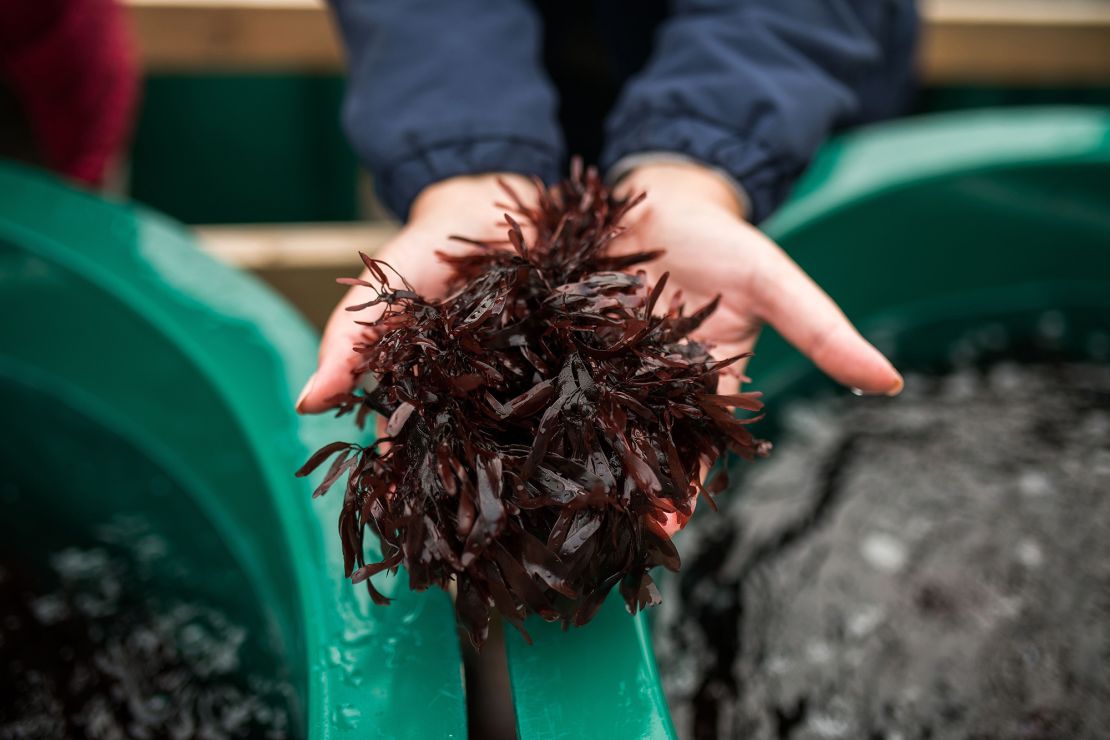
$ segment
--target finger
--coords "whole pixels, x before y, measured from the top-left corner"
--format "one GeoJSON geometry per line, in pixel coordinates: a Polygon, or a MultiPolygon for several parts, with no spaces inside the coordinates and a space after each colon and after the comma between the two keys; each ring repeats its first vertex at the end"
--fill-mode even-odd
{"type": "MultiPolygon", "coordinates": [[[[296,406],[298,413],[318,413],[334,407],[331,399],[352,390],[356,379],[353,373],[361,357],[353,348],[364,339],[364,328],[355,321],[371,321],[379,317],[385,306],[375,306],[356,313],[347,311],[345,307],[369,301],[373,296],[372,289],[356,285],[348,291],[332,313],[325,328],[320,347],[317,370],[307,381],[296,406]]],[[[372,280],[368,272],[364,272],[361,279],[372,280]]]]}
{"type": "Polygon", "coordinates": [[[889,361],[871,344],[863,338],[832,299],[780,249],[776,247],[766,253],[766,263],[755,273],[758,277],[751,286],[758,316],[771,325],[829,376],[840,383],[866,393],[896,395],[903,387],[903,378],[889,361]]]}

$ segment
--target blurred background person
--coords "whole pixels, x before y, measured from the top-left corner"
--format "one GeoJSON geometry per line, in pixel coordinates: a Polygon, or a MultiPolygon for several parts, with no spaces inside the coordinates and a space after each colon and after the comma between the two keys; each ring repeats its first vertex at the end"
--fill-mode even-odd
{"type": "Polygon", "coordinates": [[[0,4],[0,155],[44,166],[68,178],[90,186],[102,186],[118,171],[131,135],[137,104],[139,73],[123,9],[112,0],[36,0],[32,2],[8,2],[0,4]]]}

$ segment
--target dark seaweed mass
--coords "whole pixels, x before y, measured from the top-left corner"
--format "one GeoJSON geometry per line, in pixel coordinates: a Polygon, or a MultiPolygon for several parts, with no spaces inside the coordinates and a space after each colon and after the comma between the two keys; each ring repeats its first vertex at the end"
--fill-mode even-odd
{"type": "Polygon", "coordinates": [[[662,584],[666,604],[656,616],[655,647],[680,738],[923,740],[927,738],[1057,740],[1110,737],[1110,365],[1001,363],[982,371],[967,368],[950,375],[909,377],[904,397],[816,402],[786,410],[787,428],[772,462],[754,469],[718,516],[695,519],[678,541],[686,564],[681,575],[662,584]]]}
{"type": "Polygon", "coordinates": [[[528,613],[577,625],[587,623],[616,584],[631,611],[659,602],[659,596],[648,570],[658,565],[677,571],[680,557],[662,527],[668,513],[690,516],[698,491],[707,496],[724,485],[723,474],[703,489],[699,469],[711,466],[728,450],[746,458],[767,454],[768,445],[754,439],[731,409],[760,410],[759,394],[716,395],[718,372],[737,358],[714,360],[705,346],[687,338],[716,308],[716,300],[687,315],[679,304],[655,313],[667,277],[650,287],[643,272],[625,272],[659,256],[660,252],[621,253],[609,250],[623,216],[638,200],[618,199],[603,186],[595,172],[577,169],[569,180],[548,190],[537,184],[536,205],[527,205],[507,187],[518,221],[506,214],[507,243],[472,243],[475,249],[460,256],[441,255],[455,270],[448,299],[434,301],[417,295],[400,275],[401,287],[393,287],[387,265],[363,256],[374,281],[345,280],[374,290],[376,298],[351,310],[386,304],[384,316],[367,324],[369,340],[355,348],[361,355],[356,374],[376,377],[377,387],[342,399],[340,413],[354,413],[361,427],[372,410],[388,418],[385,435],[367,448],[338,441],[318,451],[298,474],[304,475],[336,455],[317,496],[347,472],[347,487],[339,522],[347,576],[366,583],[376,603],[388,603],[368,577],[404,564],[413,590],[457,583],[456,611],[475,644],[484,642],[491,606],[519,628],[528,613]],[[380,540],[382,559],[365,563],[365,530],[380,540]]]}

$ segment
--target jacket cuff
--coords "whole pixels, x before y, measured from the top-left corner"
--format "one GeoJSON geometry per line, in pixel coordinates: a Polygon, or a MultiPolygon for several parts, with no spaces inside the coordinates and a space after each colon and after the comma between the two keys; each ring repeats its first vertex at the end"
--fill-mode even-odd
{"type": "Polygon", "coordinates": [[[424,188],[436,182],[455,176],[500,172],[506,172],[538,177],[549,184],[558,179],[561,155],[558,151],[541,142],[518,138],[492,137],[441,142],[414,152],[409,156],[382,170],[373,173],[378,194],[384,205],[401,220],[407,220],[412,203],[424,188]]]}
{"type": "Polygon", "coordinates": [[[610,174],[618,164],[645,153],[671,152],[705,164],[731,179],[745,196],[748,204],[748,220],[755,224],[768,217],[786,198],[805,165],[777,154],[765,143],[756,138],[745,138],[733,130],[707,120],[691,117],[656,116],[643,116],[625,129],[628,118],[609,125],[609,139],[602,156],[602,165],[610,174]]]}

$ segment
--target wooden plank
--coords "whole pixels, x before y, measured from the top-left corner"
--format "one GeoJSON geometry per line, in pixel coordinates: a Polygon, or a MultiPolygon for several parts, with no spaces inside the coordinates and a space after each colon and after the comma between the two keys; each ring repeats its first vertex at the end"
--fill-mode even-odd
{"type": "Polygon", "coordinates": [[[1110,85],[1110,3],[1099,0],[922,0],[922,12],[925,19],[919,61],[926,84],[1063,85],[1110,85]]]}
{"type": "Polygon", "coordinates": [[[294,72],[336,72],[342,69],[343,57],[330,17],[323,4],[312,0],[124,0],[129,8],[140,57],[145,68],[152,72],[287,71],[294,72]]]}
{"type": "Polygon", "coordinates": [[[946,25],[959,24],[977,25],[992,24],[1039,26],[1079,26],[1093,24],[1107,24],[1110,20],[1110,5],[1104,0],[919,0],[920,12],[932,24],[946,25]]]}
{"type": "Polygon", "coordinates": [[[194,228],[202,248],[220,260],[253,272],[293,304],[318,328],[322,327],[347,289],[334,281],[338,277],[359,275],[363,267],[358,256],[359,251],[373,253],[396,232],[396,227],[388,224],[341,224],[331,225],[297,224],[291,225],[208,226],[194,228]]]}
{"type": "MultiPolygon", "coordinates": [[[[1110,84],[1110,3],[1103,0],[921,0],[924,29],[920,52],[922,74],[927,84],[1110,84]]],[[[343,58],[328,12],[319,0],[125,0],[132,13],[141,58],[150,72],[271,71],[340,72],[343,58]]]]}
{"type": "Polygon", "coordinates": [[[337,224],[287,224],[263,225],[197,226],[194,230],[203,248],[218,258],[246,269],[289,269],[306,266],[330,266],[342,268],[359,265],[358,251],[373,253],[397,232],[397,227],[391,224],[377,223],[337,224]]]}

